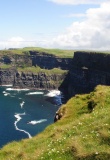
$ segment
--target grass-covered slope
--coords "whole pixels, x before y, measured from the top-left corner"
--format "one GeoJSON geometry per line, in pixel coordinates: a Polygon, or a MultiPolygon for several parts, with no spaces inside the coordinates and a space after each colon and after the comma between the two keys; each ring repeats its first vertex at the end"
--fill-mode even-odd
{"type": "Polygon", "coordinates": [[[27,47],[23,48],[14,49],[4,50],[0,50],[0,55],[9,55],[7,56],[12,55],[30,55],[29,51],[36,51],[40,53],[40,52],[44,52],[48,54],[52,54],[59,57],[64,58],[72,58],[73,56],[74,51],[73,50],[69,50],[57,49],[49,49],[37,47],[27,47]]]}
{"type": "Polygon", "coordinates": [[[38,67],[31,66],[33,67],[31,67],[17,68],[17,69],[19,72],[30,73],[28,72],[33,73],[41,73],[42,72],[46,74],[46,75],[59,74],[67,73],[68,71],[67,70],[63,70],[59,68],[54,68],[49,70],[47,69],[41,69],[41,68],[37,66],[38,67]]]}
{"type": "Polygon", "coordinates": [[[40,134],[31,139],[23,140],[19,142],[14,142],[9,144],[0,150],[0,160],[109,160],[110,158],[110,87],[104,86],[98,86],[94,91],[89,94],[81,95],[77,95],[69,100],[66,104],[61,107],[59,111],[59,114],[63,113],[63,117],[58,121],[52,125],[48,127],[40,134]]]}

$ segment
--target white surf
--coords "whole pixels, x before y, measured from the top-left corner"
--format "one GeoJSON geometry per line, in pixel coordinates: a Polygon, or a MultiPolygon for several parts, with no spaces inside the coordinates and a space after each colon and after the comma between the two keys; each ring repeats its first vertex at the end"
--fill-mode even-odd
{"type": "Polygon", "coordinates": [[[5,90],[12,91],[28,91],[30,89],[28,89],[24,88],[26,89],[22,88],[24,89],[12,88],[8,88],[5,90]]]}
{"type": "Polygon", "coordinates": [[[50,92],[45,95],[45,96],[52,97],[60,96],[61,94],[62,93],[58,90],[51,90],[53,91],[48,91],[50,92]]]}
{"type": "Polygon", "coordinates": [[[44,92],[30,92],[25,95],[37,95],[44,94],[44,92]]]}
{"type": "Polygon", "coordinates": [[[31,121],[26,124],[29,124],[35,125],[41,123],[48,121],[47,120],[47,119],[42,119],[37,121],[35,120],[31,121]]]}
{"type": "Polygon", "coordinates": [[[26,115],[25,112],[23,113],[17,113],[14,115],[17,120],[14,122],[15,128],[15,129],[25,133],[27,134],[29,138],[33,138],[32,137],[29,132],[26,131],[18,128],[17,125],[18,122],[22,119],[21,116],[26,115]]]}
{"type": "Polygon", "coordinates": [[[20,104],[21,108],[23,108],[25,102],[23,100],[20,104]]]}
{"type": "Polygon", "coordinates": [[[3,91],[4,96],[7,96],[11,94],[5,91],[3,91]]]}
{"type": "Polygon", "coordinates": [[[1,86],[8,87],[12,87],[14,85],[10,84],[8,85],[3,85],[1,86]]]}

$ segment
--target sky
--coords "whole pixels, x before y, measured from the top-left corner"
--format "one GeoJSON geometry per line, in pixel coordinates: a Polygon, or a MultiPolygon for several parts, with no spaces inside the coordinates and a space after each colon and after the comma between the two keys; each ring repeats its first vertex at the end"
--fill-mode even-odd
{"type": "Polygon", "coordinates": [[[34,47],[53,48],[81,50],[81,49],[86,50],[84,49],[97,50],[110,50],[110,0],[1,0],[0,5],[0,49],[17,48],[30,47],[34,47]]]}

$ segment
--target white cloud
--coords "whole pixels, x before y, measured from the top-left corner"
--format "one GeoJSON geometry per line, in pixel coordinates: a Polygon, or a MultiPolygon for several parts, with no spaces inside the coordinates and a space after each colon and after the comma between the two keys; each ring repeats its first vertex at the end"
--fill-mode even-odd
{"type": "Polygon", "coordinates": [[[87,10],[86,14],[86,18],[82,21],[73,22],[73,24],[69,27],[67,28],[66,32],[53,39],[52,45],[55,47],[65,48],[84,49],[110,49],[110,8],[109,10],[110,2],[108,1],[106,2],[101,4],[99,8],[92,8],[87,10]]]}
{"type": "Polygon", "coordinates": [[[99,3],[104,2],[104,0],[47,0],[50,1],[54,3],[65,5],[73,5],[86,4],[101,4],[99,3]]]}
{"type": "Polygon", "coordinates": [[[29,41],[24,39],[21,37],[13,37],[7,40],[3,40],[3,42],[1,39],[0,44],[0,49],[16,48],[19,48],[31,46],[35,46],[35,41],[33,41],[29,40],[29,41]]]}

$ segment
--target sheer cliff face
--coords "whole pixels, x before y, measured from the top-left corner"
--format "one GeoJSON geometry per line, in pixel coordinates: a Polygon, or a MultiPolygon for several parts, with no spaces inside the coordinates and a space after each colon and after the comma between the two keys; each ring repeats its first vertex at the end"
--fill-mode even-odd
{"type": "MultiPolygon", "coordinates": [[[[87,93],[93,90],[94,88],[95,87],[100,84],[103,85],[110,85],[110,55],[108,54],[103,53],[87,52],[75,52],[73,60],[71,66],[72,66],[71,69],[70,69],[67,77],[63,83],[64,83],[67,89],[66,91],[69,95],[69,97],[70,97],[76,94],[83,93],[87,93]]],[[[63,84],[62,85],[63,87],[63,84]]]]}
{"type": "Polygon", "coordinates": [[[45,89],[58,89],[58,88],[61,84],[64,79],[65,79],[66,75],[67,74],[54,74],[48,75],[43,72],[35,73],[37,74],[33,73],[19,73],[17,72],[14,78],[14,83],[12,84],[16,87],[20,87],[23,88],[27,87],[30,88],[45,89]]]}
{"type": "Polygon", "coordinates": [[[13,69],[1,69],[0,72],[0,85],[13,85],[14,87],[27,88],[25,87],[29,88],[44,89],[58,89],[58,88],[61,84],[63,80],[64,80],[66,76],[66,72],[62,74],[56,74],[58,73],[54,74],[48,75],[43,72],[35,73],[27,73],[19,72],[13,69]]]}
{"type": "Polygon", "coordinates": [[[90,70],[96,70],[101,71],[110,72],[110,54],[105,53],[91,52],[75,52],[73,61],[72,62],[72,66],[78,68],[82,68],[84,67],[89,69],[90,70]]]}

